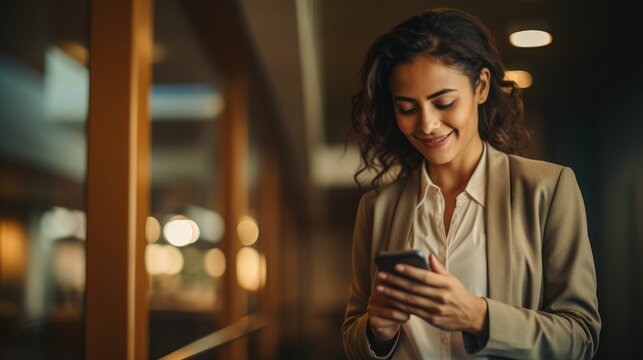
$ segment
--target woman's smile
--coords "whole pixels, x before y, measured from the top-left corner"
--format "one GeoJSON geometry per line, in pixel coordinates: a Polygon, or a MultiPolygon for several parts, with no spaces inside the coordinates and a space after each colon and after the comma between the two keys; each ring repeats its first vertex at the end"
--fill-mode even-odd
{"type": "Polygon", "coordinates": [[[455,129],[445,134],[439,135],[413,135],[417,140],[424,145],[430,148],[435,149],[444,147],[448,142],[452,135],[455,131],[455,129]]]}

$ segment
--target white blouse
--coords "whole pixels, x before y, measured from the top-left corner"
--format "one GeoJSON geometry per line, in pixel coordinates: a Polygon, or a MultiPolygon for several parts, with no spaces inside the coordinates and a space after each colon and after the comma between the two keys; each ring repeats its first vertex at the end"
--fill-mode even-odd
{"type": "MultiPolygon", "coordinates": [[[[487,262],[484,218],[485,202],[485,192],[487,179],[486,158],[486,144],[481,158],[464,191],[457,196],[455,208],[450,223],[448,235],[446,234],[443,220],[445,204],[440,188],[431,181],[425,165],[421,177],[420,190],[410,241],[414,249],[422,249],[427,254],[433,254],[451,273],[455,275],[473,295],[487,297],[487,262]]],[[[400,338],[392,358],[399,359],[470,359],[475,357],[466,353],[461,332],[442,331],[416,316],[411,316],[410,320],[401,327],[404,334],[400,338]]]]}

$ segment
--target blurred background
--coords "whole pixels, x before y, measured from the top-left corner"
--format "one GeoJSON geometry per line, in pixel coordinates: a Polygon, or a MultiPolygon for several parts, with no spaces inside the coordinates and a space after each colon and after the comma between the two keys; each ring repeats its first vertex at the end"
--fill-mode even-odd
{"type": "MultiPolygon", "coordinates": [[[[430,7],[455,7],[480,17],[494,32],[507,68],[524,89],[527,119],[534,138],[525,155],[569,166],[575,171],[586,203],[590,236],[597,268],[599,304],[603,322],[598,358],[643,358],[643,260],[643,67],[643,25],[628,1],[597,2],[538,0],[448,1],[230,0],[153,0],[153,46],[149,100],[150,117],[149,210],[145,224],[147,354],[155,360],[188,346],[195,358],[274,359],[344,359],[340,329],[351,276],[351,234],[357,203],[362,192],[351,179],[359,160],[355,144],[344,142],[349,128],[350,98],[357,90],[357,74],[368,46],[376,37],[412,15],[430,7]],[[520,47],[510,42],[510,34],[523,30],[544,30],[553,40],[545,46],[520,47]],[[209,338],[199,350],[189,344],[209,338]]],[[[87,216],[88,127],[92,17],[92,0],[28,0],[0,2],[0,359],[85,359],[88,323],[85,313],[86,270],[87,216]]],[[[113,147],[123,146],[124,139],[113,138],[113,147]]]]}

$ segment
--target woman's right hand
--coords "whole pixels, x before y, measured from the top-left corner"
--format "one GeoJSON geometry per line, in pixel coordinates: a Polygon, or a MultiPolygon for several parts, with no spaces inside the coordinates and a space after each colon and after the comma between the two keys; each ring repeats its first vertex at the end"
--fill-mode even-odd
{"type": "MultiPolygon", "coordinates": [[[[371,296],[367,305],[368,323],[375,340],[378,344],[383,344],[392,340],[397,334],[400,329],[400,326],[408,321],[410,316],[409,314],[400,310],[400,306],[396,306],[395,302],[389,298],[378,292],[374,292],[371,296]]],[[[375,286],[379,285],[380,279],[376,275],[376,282],[375,286]]]]}

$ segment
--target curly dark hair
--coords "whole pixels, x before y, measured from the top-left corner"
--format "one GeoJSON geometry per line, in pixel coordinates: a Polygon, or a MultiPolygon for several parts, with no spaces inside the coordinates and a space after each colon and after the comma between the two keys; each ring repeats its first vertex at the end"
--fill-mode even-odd
{"type": "Polygon", "coordinates": [[[397,126],[389,85],[389,81],[393,68],[398,64],[411,62],[414,58],[420,55],[438,59],[446,65],[459,70],[469,78],[474,89],[483,68],[490,69],[490,88],[487,100],[479,108],[479,123],[478,128],[481,138],[505,153],[517,153],[528,145],[530,136],[525,124],[521,91],[514,82],[504,79],[505,69],[501,62],[493,37],[487,27],[477,18],[465,12],[453,9],[435,9],[426,11],[403,22],[378,38],[370,47],[361,70],[360,91],[352,97],[352,131],[358,142],[362,162],[354,177],[359,186],[358,176],[368,170],[373,170],[377,173],[370,184],[376,188],[382,185],[383,176],[395,169],[400,171],[396,176],[406,176],[421,164],[423,157],[408,141],[397,126]]]}

